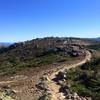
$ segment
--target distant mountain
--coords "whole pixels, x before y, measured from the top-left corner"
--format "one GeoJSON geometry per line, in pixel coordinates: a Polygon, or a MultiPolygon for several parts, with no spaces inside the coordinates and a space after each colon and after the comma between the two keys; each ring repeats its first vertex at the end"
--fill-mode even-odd
{"type": "Polygon", "coordinates": [[[99,37],[96,39],[100,41],[100,37],[99,37]]]}
{"type": "Polygon", "coordinates": [[[0,42],[0,47],[7,47],[11,45],[12,44],[14,43],[6,42],[0,42]]]}
{"type": "Polygon", "coordinates": [[[96,37],[98,38],[90,38],[94,40],[100,41],[100,37],[96,37]]]}

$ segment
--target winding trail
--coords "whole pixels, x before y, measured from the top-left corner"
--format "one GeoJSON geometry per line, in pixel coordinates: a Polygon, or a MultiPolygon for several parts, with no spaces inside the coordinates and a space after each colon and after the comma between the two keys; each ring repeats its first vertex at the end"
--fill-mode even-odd
{"type": "Polygon", "coordinates": [[[65,97],[62,92],[59,92],[60,86],[56,84],[57,83],[52,80],[52,79],[56,78],[56,76],[61,70],[63,72],[66,68],[67,70],[71,68],[75,68],[76,67],[84,64],[88,61],[90,61],[92,56],[90,52],[87,50],[86,51],[86,55],[84,59],[80,62],[75,64],[67,65],[63,66],[63,68],[58,70],[54,72],[50,75],[47,76],[48,80],[48,86],[52,95],[52,99],[50,100],[66,100],[64,99],[65,97]]]}
{"type": "MultiPolygon", "coordinates": [[[[91,53],[87,50],[86,49],[86,54],[85,58],[81,61],[75,64],[65,65],[61,66],[61,68],[53,71],[49,76],[49,74],[47,75],[48,81],[48,86],[52,95],[52,99],[50,100],[64,100],[65,97],[62,92],[59,92],[60,86],[61,85],[57,85],[56,82],[55,82],[51,79],[54,79],[59,72],[62,71],[62,72],[66,69],[74,68],[83,64],[87,62],[88,61],[90,61],[92,56],[91,57],[91,53]]],[[[23,76],[17,76],[15,79],[7,81],[2,81],[1,80],[0,85],[4,85],[8,84],[15,83],[21,80],[25,80],[29,78],[26,76],[27,77],[23,76]]],[[[23,91],[19,91],[15,90],[15,92],[21,92],[23,91]]]]}

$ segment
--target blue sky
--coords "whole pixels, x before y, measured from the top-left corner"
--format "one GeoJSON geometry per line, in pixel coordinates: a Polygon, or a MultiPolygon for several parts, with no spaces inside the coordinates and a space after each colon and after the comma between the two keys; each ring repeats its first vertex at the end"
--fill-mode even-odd
{"type": "Polygon", "coordinates": [[[58,36],[62,37],[66,36],[71,37],[69,36],[78,37],[100,37],[100,0],[0,0],[0,41],[4,42],[21,41],[29,40],[33,38],[51,36],[58,36]]]}

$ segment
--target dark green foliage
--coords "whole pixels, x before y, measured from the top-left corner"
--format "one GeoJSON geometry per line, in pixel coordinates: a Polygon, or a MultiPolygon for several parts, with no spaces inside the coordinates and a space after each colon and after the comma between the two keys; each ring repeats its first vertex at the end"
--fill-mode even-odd
{"type": "Polygon", "coordinates": [[[35,67],[39,67],[39,66],[51,64],[57,62],[61,60],[65,60],[64,61],[72,59],[73,58],[62,55],[60,53],[56,54],[58,53],[53,54],[55,53],[49,53],[51,54],[47,53],[49,54],[37,57],[32,57],[28,58],[20,59],[16,57],[17,58],[10,58],[10,56],[2,58],[1,60],[0,58],[0,75],[6,75],[10,74],[8,75],[16,73],[16,71],[18,71],[26,68],[35,67]]]}
{"type": "Polygon", "coordinates": [[[94,44],[96,45],[91,45],[87,46],[87,48],[96,50],[100,50],[100,44],[94,44]]]}
{"type": "Polygon", "coordinates": [[[46,93],[37,100],[51,100],[52,95],[50,94],[52,93],[46,93]]]}
{"type": "Polygon", "coordinates": [[[92,70],[98,68],[100,65],[100,58],[94,58],[94,60],[93,58],[91,62],[92,63],[88,62],[81,66],[81,69],[84,70],[92,70]],[[95,66],[96,66],[96,67],[95,68],[95,66]]]}
{"type": "Polygon", "coordinates": [[[78,83],[74,83],[71,87],[72,91],[76,92],[80,95],[85,97],[86,96],[91,96],[91,91],[86,88],[84,84],[78,83]]]}
{"type": "Polygon", "coordinates": [[[90,96],[94,99],[92,100],[100,100],[100,58],[95,59],[97,58],[94,59],[90,62],[87,63],[83,65],[78,68],[69,70],[66,74],[66,81],[69,81],[71,85],[71,89],[79,94],[79,95],[84,96],[90,96]]]}
{"type": "Polygon", "coordinates": [[[79,74],[80,76],[81,71],[76,69],[77,70],[73,69],[70,69],[66,74],[66,78],[65,76],[66,80],[78,80],[79,78],[79,74]],[[73,78],[73,76],[74,76],[74,77],[73,78]]]}

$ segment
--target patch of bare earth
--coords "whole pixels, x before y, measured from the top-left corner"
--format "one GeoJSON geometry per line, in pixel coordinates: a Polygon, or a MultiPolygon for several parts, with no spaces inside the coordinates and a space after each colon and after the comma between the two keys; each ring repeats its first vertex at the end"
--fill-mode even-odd
{"type": "Polygon", "coordinates": [[[86,51],[86,57],[81,61],[77,63],[69,65],[67,68],[66,64],[64,67],[63,65],[63,68],[58,70],[54,72],[50,75],[48,75],[49,83],[48,81],[48,86],[50,90],[52,95],[52,99],[50,100],[65,100],[66,97],[64,96],[62,92],[59,92],[60,88],[61,88],[57,83],[52,80],[55,78],[56,78],[56,76],[60,71],[64,71],[65,69],[69,70],[67,69],[74,68],[83,64],[87,62],[88,61],[90,61],[91,57],[91,53],[88,51],[86,51]]]}
{"type": "Polygon", "coordinates": [[[54,64],[46,66],[42,66],[40,67],[42,68],[38,67],[34,69],[30,68],[32,69],[27,69],[23,71],[17,73],[17,75],[12,77],[6,77],[5,79],[5,77],[1,79],[0,84],[0,86],[1,88],[6,86],[13,90],[15,93],[15,100],[38,100],[39,96],[42,95],[42,91],[40,91],[40,90],[36,88],[36,83],[38,83],[40,77],[44,75],[44,73],[49,75],[50,77],[49,76],[50,82],[49,81],[48,85],[52,91],[53,97],[53,99],[51,100],[63,100],[63,94],[61,93],[59,93],[59,86],[52,81],[52,80],[59,71],[62,71],[66,69],[66,68],[70,69],[69,68],[75,67],[82,64],[86,62],[86,60],[89,60],[90,58],[89,56],[91,55],[87,53],[86,58],[82,57],[77,59],[73,61],[63,62],[65,63],[54,64]],[[62,99],[57,99],[60,98],[62,99]]]}

